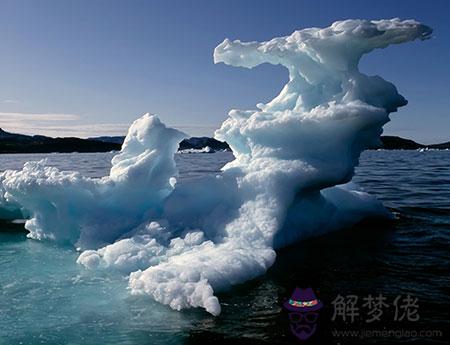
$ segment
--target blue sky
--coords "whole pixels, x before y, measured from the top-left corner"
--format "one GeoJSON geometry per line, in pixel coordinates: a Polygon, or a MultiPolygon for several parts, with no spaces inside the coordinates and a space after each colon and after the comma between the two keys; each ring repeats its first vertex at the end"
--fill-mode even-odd
{"type": "Polygon", "coordinates": [[[394,83],[410,103],[392,116],[392,122],[385,127],[385,133],[399,135],[427,143],[450,140],[450,25],[449,21],[450,1],[320,1],[240,1],[236,0],[214,1],[60,0],[0,0],[0,126],[10,131],[57,136],[88,136],[104,134],[125,134],[127,126],[144,112],[156,113],[167,123],[194,135],[211,135],[232,108],[253,109],[257,103],[268,101],[276,95],[287,80],[287,72],[280,66],[263,65],[251,70],[213,64],[213,48],[225,38],[246,40],[264,40],[289,34],[297,29],[313,26],[329,26],[333,21],[350,18],[376,19],[398,17],[405,19],[414,18],[435,29],[433,40],[405,44],[374,52],[364,57],[360,65],[360,70],[369,75],[377,74],[394,83]]]}

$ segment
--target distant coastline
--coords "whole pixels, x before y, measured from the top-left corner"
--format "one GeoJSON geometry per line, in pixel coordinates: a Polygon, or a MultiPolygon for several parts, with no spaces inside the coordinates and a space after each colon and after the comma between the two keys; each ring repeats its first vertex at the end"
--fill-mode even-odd
{"type": "MultiPolygon", "coordinates": [[[[73,137],[54,138],[40,135],[36,135],[32,136],[7,132],[0,128],[0,153],[48,153],[57,152],[61,153],[80,152],[107,152],[120,150],[122,144],[125,136],[106,136],[94,137],[85,139],[73,137]]],[[[450,142],[428,145],[418,143],[412,140],[403,138],[396,136],[381,136],[382,145],[377,149],[396,150],[403,150],[436,149],[441,150],[450,149],[450,142]]],[[[193,150],[201,150],[207,147],[212,148],[211,152],[216,151],[231,151],[227,143],[208,137],[192,137],[181,141],[179,148],[180,151],[193,150]]]]}
{"type": "Polygon", "coordinates": [[[434,144],[427,145],[418,143],[410,139],[406,139],[401,137],[395,136],[381,136],[381,140],[383,144],[379,149],[393,150],[397,149],[398,150],[407,150],[430,149],[436,149],[441,150],[450,149],[450,141],[442,143],[434,144]]]}
{"type": "MultiPolygon", "coordinates": [[[[84,139],[73,137],[54,138],[40,135],[26,135],[7,132],[0,128],[0,153],[49,153],[94,152],[103,152],[116,151],[120,150],[125,137],[123,136],[104,136],[84,139]]],[[[213,138],[205,137],[192,137],[182,141],[179,146],[179,151],[196,150],[201,150],[208,147],[211,149],[203,152],[226,151],[231,151],[227,143],[219,141],[213,138]]]]}

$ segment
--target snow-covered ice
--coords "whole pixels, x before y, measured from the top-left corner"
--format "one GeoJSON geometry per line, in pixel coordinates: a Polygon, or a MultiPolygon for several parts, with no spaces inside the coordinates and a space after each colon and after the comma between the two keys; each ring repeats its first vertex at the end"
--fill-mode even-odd
{"type": "Polygon", "coordinates": [[[390,19],[377,21],[357,20],[338,21],[326,28],[313,28],[296,31],[291,35],[260,43],[225,40],[214,51],[214,62],[250,68],[263,63],[280,64],[289,70],[289,80],[278,96],[266,104],[258,104],[256,110],[231,110],[228,118],[215,133],[216,139],[228,142],[236,159],[224,166],[222,174],[177,185],[174,153],[185,134],[165,126],[155,115],[145,115],[131,125],[121,151],[113,159],[110,175],[100,179],[85,178],[76,172],[63,172],[39,162],[27,162],[22,171],[6,171],[0,175],[0,217],[13,218],[22,213],[27,219],[25,226],[33,239],[48,239],[70,244],[82,251],[77,261],[89,269],[115,269],[128,275],[131,294],[144,294],[177,310],[192,307],[202,307],[215,316],[220,313],[220,303],[215,293],[263,274],[276,260],[275,250],[304,238],[350,226],[368,217],[391,217],[383,205],[351,182],[361,152],[378,144],[383,125],[389,121],[389,114],[407,103],[394,86],[380,77],[363,75],[358,68],[359,58],[375,49],[431,36],[432,29],[413,20],[390,19]]]}

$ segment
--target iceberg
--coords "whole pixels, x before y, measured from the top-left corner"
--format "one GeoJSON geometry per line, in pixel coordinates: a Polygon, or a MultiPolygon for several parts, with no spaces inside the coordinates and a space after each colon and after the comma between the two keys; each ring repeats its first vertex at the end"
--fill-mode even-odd
{"type": "Polygon", "coordinates": [[[173,190],[177,171],[173,157],[178,147],[178,143],[187,136],[174,129],[166,127],[157,117],[146,114],[132,124],[119,154],[113,157],[110,175],[101,179],[94,179],[83,177],[77,172],[64,172],[52,167],[46,166],[44,161],[26,163],[22,171],[6,171],[0,175],[3,197],[0,201],[0,206],[12,212],[13,205],[19,205],[29,217],[24,227],[29,231],[29,237],[35,239],[50,239],[63,244],[71,244],[79,248],[95,248],[113,242],[129,230],[140,224],[148,213],[159,214],[163,201],[173,190]]]}
{"type": "Polygon", "coordinates": [[[128,276],[130,293],[146,295],[176,310],[200,306],[213,315],[220,315],[221,308],[216,293],[264,274],[276,259],[276,250],[305,238],[348,227],[368,218],[388,218],[392,215],[381,203],[351,182],[361,151],[378,145],[383,125],[389,121],[389,114],[407,103],[393,84],[377,76],[366,76],[358,70],[358,63],[362,56],[377,48],[431,37],[432,30],[416,21],[396,19],[386,20],[348,20],[335,22],[330,27],[305,29],[265,42],[244,42],[225,39],[214,51],[214,62],[248,68],[267,63],[285,66],[289,72],[289,80],[278,96],[266,104],[258,104],[254,110],[231,110],[229,116],[215,133],[215,138],[229,143],[235,157],[217,176],[176,184],[177,171],[173,157],[184,134],[163,124],[156,116],[146,114],[131,125],[121,150],[113,159],[110,174],[102,179],[89,179],[76,172],[65,172],[46,166],[44,161],[26,163],[22,171],[6,171],[0,175],[0,215],[11,217],[19,212],[28,218],[25,225],[32,239],[48,239],[72,245],[81,251],[77,262],[91,270],[118,270],[128,276]]]}

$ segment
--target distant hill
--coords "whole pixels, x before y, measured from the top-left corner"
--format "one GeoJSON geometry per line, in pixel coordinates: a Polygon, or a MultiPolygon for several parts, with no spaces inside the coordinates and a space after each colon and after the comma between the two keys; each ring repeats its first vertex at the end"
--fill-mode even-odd
{"type": "Polygon", "coordinates": [[[424,148],[435,149],[450,149],[450,142],[448,142],[437,144],[426,145],[418,143],[412,140],[403,138],[396,136],[381,136],[381,140],[383,144],[381,148],[383,149],[390,150],[394,149],[413,150],[424,148]]]}
{"type": "Polygon", "coordinates": [[[53,138],[39,135],[31,136],[6,132],[0,128],[0,153],[39,153],[62,152],[106,152],[116,150],[120,150],[121,145],[119,144],[71,137],[61,138],[53,138]]]}
{"type": "Polygon", "coordinates": [[[427,147],[435,149],[450,149],[450,141],[448,142],[446,142],[438,144],[428,145],[427,147]]]}
{"type": "MultiPolygon", "coordinates": [[[[183,150],[194,149],[199,150],[207,146],[211,148],[216,151],[219,150],[231,150],[229,146],[226,142],[222,142],[210,137],[191,137],[180,142],[179,150],[183,150]]],[[[94,137],[89,139],[95,140],[112,143],[123,143],[125,136],[114,136],[110,137],[106,136],[100,137],[94,137]]]]}
{"type": "Polygon", "coordinates": [[[191,137],[180,142],[179,149],[179,150],[192,149],[201,149],[207,146],[215,150],[231,150],[229,146],[226,142],[222,142],[210,137],[191,137]]]}
{"type": "Polygon", "coordinates": [[[100,136],[98,137],[92,137],[87,139],[91,140],[105,142],[111,143],[123,145],[122,144],[125,138],[125,136],[100,136]]]}
{"type": "MultiPolygon", "coordinates": [[[[72,137],[56,138],[38,135],[32,136],[7,132],[0,128],[0,153],[39,153],[62,152],[106,152],[120,149],[125,137],[123,136],[104,136],[85,139],[72,137]]],[[[411,150],[428,148],[435,149],[450,149],[450,142],[438,144],[428,145],[421,144],[411,140],[395,136],[381,136],[381,140],[383,144],[380,148],[388,150],[397,149],[411,150]]],[[[230,150],[228,144],[209,137],[192,137],[182,141],[179,146],[179,150],[187,150],[191,149],[200,150],[207,146],[215,151],[220,150],[230,150]]]]}
{"type": "Polygon", "coordinates": [[[389,150],[396,149],[413,150],[423,148],[426,146],[409,139],[405,139],[397,136],[381,136],[381,140],[383,144],[381,148],[389,150]]]}

